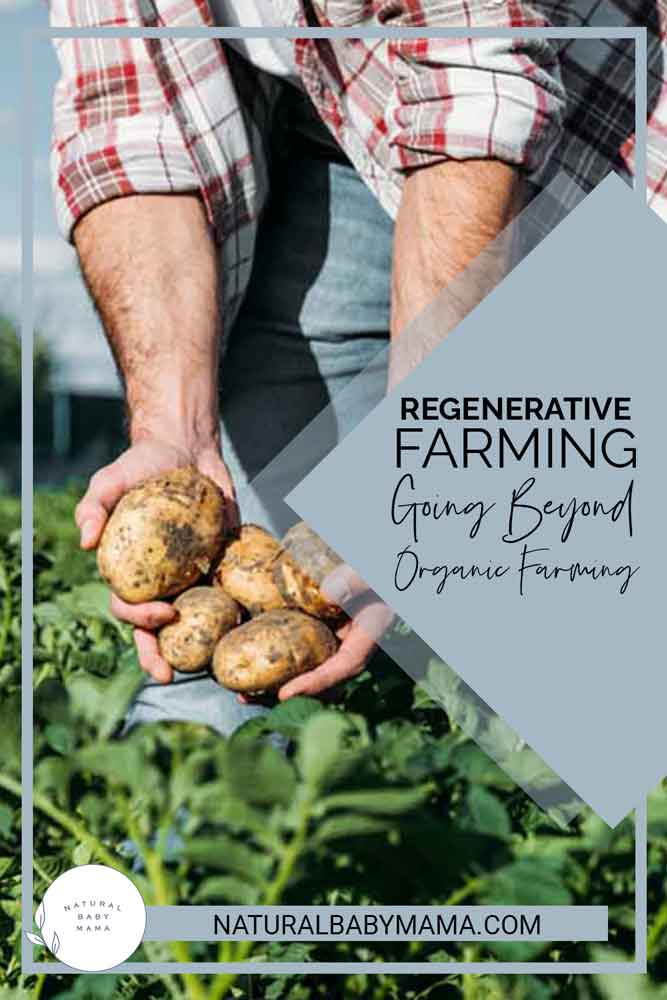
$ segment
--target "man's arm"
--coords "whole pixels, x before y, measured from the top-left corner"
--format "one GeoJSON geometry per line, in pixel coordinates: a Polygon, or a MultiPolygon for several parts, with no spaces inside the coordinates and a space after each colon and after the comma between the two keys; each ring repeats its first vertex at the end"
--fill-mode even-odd
{"type": "MultiPolygon", "coordinates": [[[[418,332],[424,342],[431,336],[424,311],[447,286],[449,303],[444,303],[437,325],[450,329],[502,279],[507,241],[494,242],[518,208],[522,177],[541,171],[560,139],[568,101],[561,77],[560,42],[535,37],[531,31],[519,38],[518,28],[549,27],[568,20],[568,4],[554,4],[544,0],[497,0],[486,2],[440,4],[431,0],[397,0],[382,7],[381,19],[390,27],[428,27],[513,28],[517,37],[422,38],[416,30],[388,42],[388,56],[394,84],[386,115],[388,141],[395,168],[404,175],[404,186],[398,218],[393,293],[392,333],[395,339],[421,314],[424,322],[418,332]]],[[[396,339],[393,362],[408,349],[396,339]]],[[[394,382],[404,373],[391,371],[394,382]]]]}
{"type": "MultiPolygon", "coordinates": [[[[215,250],[202,204],[195,195],[139,195],[111,201],[92,210],[79,223],[73,233],[83,273],[100,314],[125,386],[129,422],[130,448],[111,464],[94,475],[76,513],[83,548],[95,548],[111,511],[122,495],[142,478],[192,463],[219,484],[227,499],[228,527],[234,527],[237,517],[233,486],[220,455],[217,387],[218,367],[218,276],[215,250]]],[[[156,639],[150,631],[174,618],[172,606],[159,603],[132,607],[113,597],[112,610],[134,626],[141,665],[158,680],[170,681],[172,674],[166,663],[159,657],[156,639]]]]}
{"type": "MultiPolygon", "coordinates": [[[[506,269],[508,245],[498,239],[519,209],[521,190],[521,171],[507,164],[492,160],[451,160],[416,171],[406,178],[396,228],[392,293],[392,337],[396,338],[434,302],[445,288],[451,288],[460,309],[468,311],[482,300],[503,277],[506,269]]],[[[435,331],[441,335],[449,331],[435,331]]]]}
{"type": "Polygon", "coordinates": [[[99,313],[125,386],[130,432],[132,442],[159,437],[194,454],[211,447],[219,437],[217,386],[218,347],[217,266],[215,250],[201,202],[195,195],[138,196],[111,201],[90,212],[75,229],[74,238],[84,276],[99,313]]]}

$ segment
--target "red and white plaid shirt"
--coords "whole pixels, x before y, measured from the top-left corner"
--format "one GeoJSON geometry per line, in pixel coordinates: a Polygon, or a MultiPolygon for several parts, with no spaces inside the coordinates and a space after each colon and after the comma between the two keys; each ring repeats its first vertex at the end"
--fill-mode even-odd
{"type": "MultiPolygon", "coordinates": [[[[520,39],[299,39],[295,43],[297,65],[304,85],[317,110],[363,178],[392,216],[397,212],[405,171],[448,159],[495,158],[516,165],[537,179],[562,168],[578,183],[589,189],[614,167],[632,171],[634,112],[634,47],[632,42],[546,41],[527,35],[520,39]]],[[[226,323],[231,323],[243,296],[252,266],[257,223],[269,189],[265,144],[282,83],[250,66],[217,39],[121,39],[98,37],[55,41],[63,73],[55,91],[52,160],[57,211],[61,227],[68,238],[77,220],[96,204],[131,193],[200,191],[221,249],[226,323]]],[[[667,0],[300,0],[296,22],[291,4],[275,0],[289,25],[349,28],[375,23],[391,27],[533,27],[569,24],[639,24],[649,29],[649,202],[667,220],[667,85],[664,72],[667,0]]],[[[174,27],[213,26],[207,0],[50,0],[52,27],[174,27]]]]}

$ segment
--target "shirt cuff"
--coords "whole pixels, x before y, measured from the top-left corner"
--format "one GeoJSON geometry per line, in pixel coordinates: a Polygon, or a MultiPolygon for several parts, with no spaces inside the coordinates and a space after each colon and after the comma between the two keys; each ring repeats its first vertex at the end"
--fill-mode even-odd
{"type": "Polygon", "coordinates": [[[152,115],[142,114],[101,123],[63,140],[58,138],[51,148],[51,170],[57,219],[62,234],[72,243],[74,225],[91,209],[111,199],[134,194],[183,193],[199,190],[200,183],[177,124],[171,115],[160,114],[152,115]]]}
{"type": "Polygon", "coordinates": [[[392,104],[388,116],[393,168],[404,171],[449,159],[463,160],[474,158],[498,159],[533,173],[542,168],[560,138],[566,105],[566,98],[556,57],[548,44],[497,39],[471,40],[444,41],[436,48],[429,48],[428,60],[421,61],[419,51],[412,42],[396,45],[392,53],[395,84],[392,104]]]}

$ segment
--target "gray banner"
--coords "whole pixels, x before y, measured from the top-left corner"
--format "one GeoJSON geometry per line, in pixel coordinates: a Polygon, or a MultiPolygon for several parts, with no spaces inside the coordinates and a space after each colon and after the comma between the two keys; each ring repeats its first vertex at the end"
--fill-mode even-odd
{"type": "Polygon", "coordinates": [[[262,907],[159,906],[147,908],[146,941],[214,941],[219,940],[288,941],[365,940],[388,941],[408,940],[421,941],[538,940],[543,941],[608,941],[608,908],[601,906],[494,907],[490,906],[420,907],[366,907],[344,906],[262,907]]]}

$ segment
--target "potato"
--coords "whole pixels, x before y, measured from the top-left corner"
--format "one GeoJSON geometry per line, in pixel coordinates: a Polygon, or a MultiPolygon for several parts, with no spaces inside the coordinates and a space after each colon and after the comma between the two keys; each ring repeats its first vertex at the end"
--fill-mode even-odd
{"type": "Polygon", "coordinates": [[[195,583],[208,572],[223,543],[223,521],[224,499],[216,484],[193,468],[181,468],[146,480],[128,491],[118,503],[107,523],[98,550],[98,564],[101,575],[119,597],[131,604],[147,602],[179,594],[195,583]]]}
{"type": "Polygon", "coordinates": [[[253,616],[267,611],[285,608],[287,605],[273,579],[273,568],[282,551],[279,543],[271,534],[260,527],[251,524],[242,526],[237,538],[228,543],[214,574],[214,583],[245,608],[253,616]]]}
{"type": "Polygon", "coordinates": [[[161,655],[173,668],[181,672],[190,673],[200,671],[210,663],[217,644],[222,637],[238,625],[241,620],[241,608],[235,601],[218,588],[208,587],[197,587],[187,591],[175,600],[173,606],[179,613],[179,619],[163,627],[158,634],[158,642],[161,655]]]}
{"type": "Polygon", "coordinates": [[[320,589],[320,585],[326,578],[342,561],[305,522],[299,522],[287,533],[282,543],[284,552],[274,566],[274,581],[287,604],[318,618],[335,621],[344,617],[344,613],[340,607],[327,599],[320,589]]]}
{"type": "Polygon", "coordinates": [[[334,654],[337,648],[336,638],[325,624],[300,612],[291,609],[265,613],[229,633],[218,643],[213,660],[213,673],[219,683],[230,690],[247,694],[256,694],[275,691],[291,679],[317,667],[334,654]]]}

